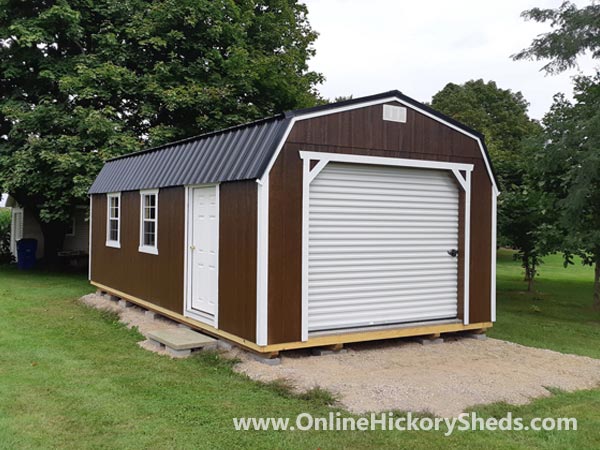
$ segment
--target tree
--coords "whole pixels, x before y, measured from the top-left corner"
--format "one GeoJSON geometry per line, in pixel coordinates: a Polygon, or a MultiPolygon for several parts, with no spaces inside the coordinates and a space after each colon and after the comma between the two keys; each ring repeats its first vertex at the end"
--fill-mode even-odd
{"type": "Polygon", "coordinates": [[[522,17],[526,20],[532,20],[538,22],[550,22],[553,30],[536,38],[529,47],[512,56],[517,60],[525,59],[532,60],[551,60],[541,69],[549,73],[558,73],[577,66],[577,57],[589,51],[595,59],[600,58],[600,2],[593,0],[591,4],[579,9],[575,4],[567,1],[562,3],[558,9],[549,9],[533,8],[522,13],[522,17]]]}
{"type": "Polygon", "coordinates": [[[542,224],[540,211],[538,207],[539,194],[529,182],[527,175],[530,156],[539,141],[541,126],[527,116],[528,104],[521,93],[499,88],[494,81],[472,80],[460,85],[449,83],[439,92],[433,96],[432,107],[477,130],[484,134],[502,194],[498,202],[498,226],[500,243],[518,249],[515,258],[520,260],[525,272],[525,279],[528,283],[528,290],[532,289],[538,265],[541,261],[536,239],[538,229],[542,224]]]}
{"type": "Polygon", "coordinates": [[[574,91],[574,102],[570,102],[562,95],[557,95],[550,111],[544,118],[544,124],[546,128],[547,143],[536,159],[536,164],[539,174],[540,186],[553,200],[553,205],[559,213],[555,222],[550,222],[549,231],[563,238],[559,248],[563,251],[565,258],[565,265],[573,263],[573,255],[579,256],[584,264],[595,267],[593,302],[594,308],[600,309],[600,72],[594,77],[576,76],[574,91]]]}
{"type": "Polygon", "coordinates": [[[350,95],[346,95],[338,96],[334,97],[334,99],[329,101],[329,103],[337,103],[345,101],[352,100],[353,99],[353,95],[351,93],[350,95]]]}
{"type": "MultiPolygon", "coordinates": [[[[593,76],[578,76],[574,78],[574,102],[569,102],[562,93],[556,96],[550,112],[543,118],[546,144],[537,156],[536,165],[540,185],[555,210],[555,220],[546,224],[548,241],[560,241],[558,247],[565,254],[565,265],[572,264],[573,255],[581,256],[583,263],[595,266],[593,302],[595,308],[600,310],[600,71],[593,76]]],[[[524,12],[523,17],[540,22],[550,22],[553,30],[535,39],[531,46],[516,54],[513,59],[551,60],[542,68],[548,73],[557,73],[576,65],[578,56],[589,51],[595,59],[600,57],[600,2],[594,1],[590,5],[580,8],[569,2],[564,2],[558,9],[543,9],[535,8],[524,12]]]]}
{"type": "Polygon", "coordinates": [[[312,106],[317,100],[315,85],[321,81],[321,75],[308,70],[307,61],[314,53],[312,45],[316,37],[307,20],[307,7],[293,0],[156,0],[55,0],[0,0],[0,191],[8,192],[37,216],[45,239],[45,256],[50,260],[62,245],[68,219],[76,205],[86,201],[87,188],[107,158],[168,141],[252,120],[285,110],[312,106]]]}

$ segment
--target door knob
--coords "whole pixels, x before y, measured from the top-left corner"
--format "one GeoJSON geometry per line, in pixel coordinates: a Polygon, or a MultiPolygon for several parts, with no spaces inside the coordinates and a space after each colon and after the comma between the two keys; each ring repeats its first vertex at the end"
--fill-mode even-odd
{"type": "Polygon", "coordinates": [[[190,251],[191,249],[192,251],[196,249],[197,248],[193,245],[191,245],[190,247],[190,251]]]}
{"type": "Polygon", "coordinates": [[[452,249],[448,251],[447,250],[448,255],[450,255],[452,257],[457,257],[459,252],[458,251],[457,249],[452,249]]]}

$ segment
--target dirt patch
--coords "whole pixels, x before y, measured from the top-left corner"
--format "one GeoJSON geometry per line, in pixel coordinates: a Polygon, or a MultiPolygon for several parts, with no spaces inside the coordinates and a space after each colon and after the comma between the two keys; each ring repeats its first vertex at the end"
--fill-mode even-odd
{"type": "Polygon", "coordinates": [[[430,413],[444,417],[456,416],[471,406],[502,401],[512,404],[525,404],[535,398],[549,395],[548,386],[569,391],[597,387],[600,383],[600,360],[528,347],[495,339],[479,340],[456,338],[440,344],[424,346],[418,343],[403,340],[347,346],[347,353],[322,356],[309,356],[308,351],[285,353],[279,366],[268,366],[244,356],[235,369],[255,379],[265,381],[284,379],[298,390],[303,391],[319,386],[336,394],[345,408],[354,413],[395,410],[430,413]]]}
{"type": "MultiPolygon", "coordinates": [[[[118,314],[121,320],[128,328],[132,328],[136,327],[141,334],[146,336],[147,332],[162,329],[178,328],[178,323],[162,316],[157,315],[155,318],[145,315],[145,310],[136,306],[128,307],[123,307],[119,305],[117,301],[110,300],[108,296],[103,296],[94,294],[90,294],[80,298],[81,302],[91,307],[102,310],[113,312],[118,314]]],[[[164,348],[158,348],[147,340],[138,342],[140,347],[158,354],[166,355],[170,356],[164,348]]]]}
{"type": "MultiPolygon", "coordinates": [[[[319,386],[337,395],[342,406],[354,413],[395,410],[432,413],[444,417],[455,416],[472,406],[503,401],[512,404],[524,404],[535,398],[549,395],[548,388],[557,388],[569,391],[597,387],[600,383],[600,360],[528,347],[495,339],[477,340],[462,338],[449,338],[442,344],[424,346],[418,343],[404,340],[357,344],[346,347],[347,353],[322,356],[311,356],[309,351],[284,352],[279,366],[269,366],[255,360],[245,352],[238,349],[223,353],[224,357],[237,358],[241,361],[234,369],[260,381],[285,380],[300,392],[319,386]]],[[[153,318],[145,315],[145,310],[134,306],[126,308],[104,296],[91,294],[81,298],[82,303],[92,307],[115,312],[129,328],[136,327],[143,336],[150,330],[176,328],[178,323],[160,316],[153,318]]],[[[138,343],[141,347],[159,354],[167,354],[164,349],[158,349],[146,340],[138,343]]]]}

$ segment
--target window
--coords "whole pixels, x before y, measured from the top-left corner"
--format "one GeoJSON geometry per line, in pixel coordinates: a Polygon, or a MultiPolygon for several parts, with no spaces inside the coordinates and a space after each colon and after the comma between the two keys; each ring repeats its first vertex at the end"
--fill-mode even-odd
{"type": "Polygon", "coordinates": [[[146,191],[140,191],[141,201],[141,205],[140,209],[141,213],[140,230],[140,242],[139,251],[142,252],[154,254],[158,254],[157,239],[158,215],[158,190],[148,190],[146,191]]]}
{"type": "Polygon", "coordinates": [[[115,193],[111,194],[107,194],[107,237],[106,246],[120,248],[120,216],[121,218],[120,209],[121,203],[120,201],[121,197],[120,193],[115,193]]]}
{"type": "Polygon", "coordinates": [[[76,220],[74,216],[70,221],[67,226],[66,234],[65,235],[70,237],[74,237],[76,228],[75,225],[76,220]]]}

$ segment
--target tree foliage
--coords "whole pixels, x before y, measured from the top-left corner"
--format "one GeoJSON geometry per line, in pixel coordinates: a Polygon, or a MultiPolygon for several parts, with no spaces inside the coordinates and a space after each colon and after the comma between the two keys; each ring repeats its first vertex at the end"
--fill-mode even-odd
{"type": "Polygon", "coordinates": [[[600,2],[594,0],[590,5],[580,8],[570,1],[563,2],[558,9],[549,9],[533,8],[522,13],[522,17],[526,19],[544,23],[548,21],[553,29],[549,32],[541,35],[535,39],[529,47],[515,54],[513,58],[519,60],[525,59],[550,60],[542,69],[549,73],[557,73],[573,67],[577,66],[577,58],[586,52],[590,52],[594,58],[600,58],[600,2]]]}
{"type": "MultiPolygon", "coordinates": [[[[580,255],[584,264],[595,265],[594,292],[594,307],[600,310],[600,72],[596,71],[595,76],[578,76],[574,78],[574,102],[569,102],[563,94],[556,95],[551,110],[544,118],[545,138],[547,144],[538,152],[534,168],[538,182],[552,208],[551,220],[546,220],[543,242],[550,248],[564,251],[566,265],[572,262],[573,255],[580,255]]],[[[513,57],[517,59],[550,60],[543,68],[547,73],[556,73],[577,65],[577,56],[590,52],[597,60],[600,56],[600,3],[594,0],[590,5],[580,8],[570,2],[564,2],[558,9],[543,9],[535,8],[524,12],[523,17],[540,22],[549,22],[554,30],[535,39],[531,45],[513,57]]]]}
{"type": "Polygon", "coordinates": [[[499,88],[494,81],[472,80],[460,85],[450,83],[432,97],[432,107],[477,130],[484,134],[502,194],[498,200],[498,215],[499,243],[519,249],[516,256],[521,262],[525,272],[525,278],[531,290],[538,265],[541,261],[536,240],[536,234],[543,221],[539,205],[540,195],[530,183],[528,176],[528,165],[536,146],[540,144],[541,126],[527,116],[528,104],[521,93],[499,88]]]}
{"type": "Polygon", "coordinates": [[[491,156],[502,192],[511,185],[521,181],[523,174],[523,165],[522,160],[527,157],[521,153],[522,140],[540,131],[540,125],[530,119],[527,114],[528,103],[521,93],[499,88],[494,81],[485,82],[480,79],[468,81],[461,85],[449,83],[432,98],[432,107],[484,134],[487,146],[491,156]]]}
{"type": "Polygon", "coordinates": [[[167,141],[241,123],[288,109],[312,106],[316,100],[315,86],[322,76],[308,70],[307,61],[314,52],[312,45],[316,37],[307,20],[306,7],[294,0],[97,0],[0,0],[0,191],[9,192],[22,204],[36,213],[47,232],[51,224],[59,235],[75,205],[86,200],[86,191],[105,159],[167,141]]]}
{"type": "Polygon", "coordinates": [[[10,233],[11,229],[11,213],[9,208],[4,208],[0,207],[0,265],[7,263],[12,261],[12,255],[10,249],[10,241],[11,237],[10,233]]]}
{"type": "Polygon", "coordinates": [[[554,104],[544,119],[547,141],[543,151],[538,152],[535,165],[540,187],[553,201],[553,205],[558,212],[555,221],[549,221],[548,232],[557,249],[564,251],[566,264],[572,263],[572,256],[577,255],[581,257],[584,264],[595,265],[596,276],[595,280],[594,305],[600,310],[600,72],[593,77],[579,76],[574,79],[574,102],[569,101],[561,94],[555,96],[554,104]]]}

